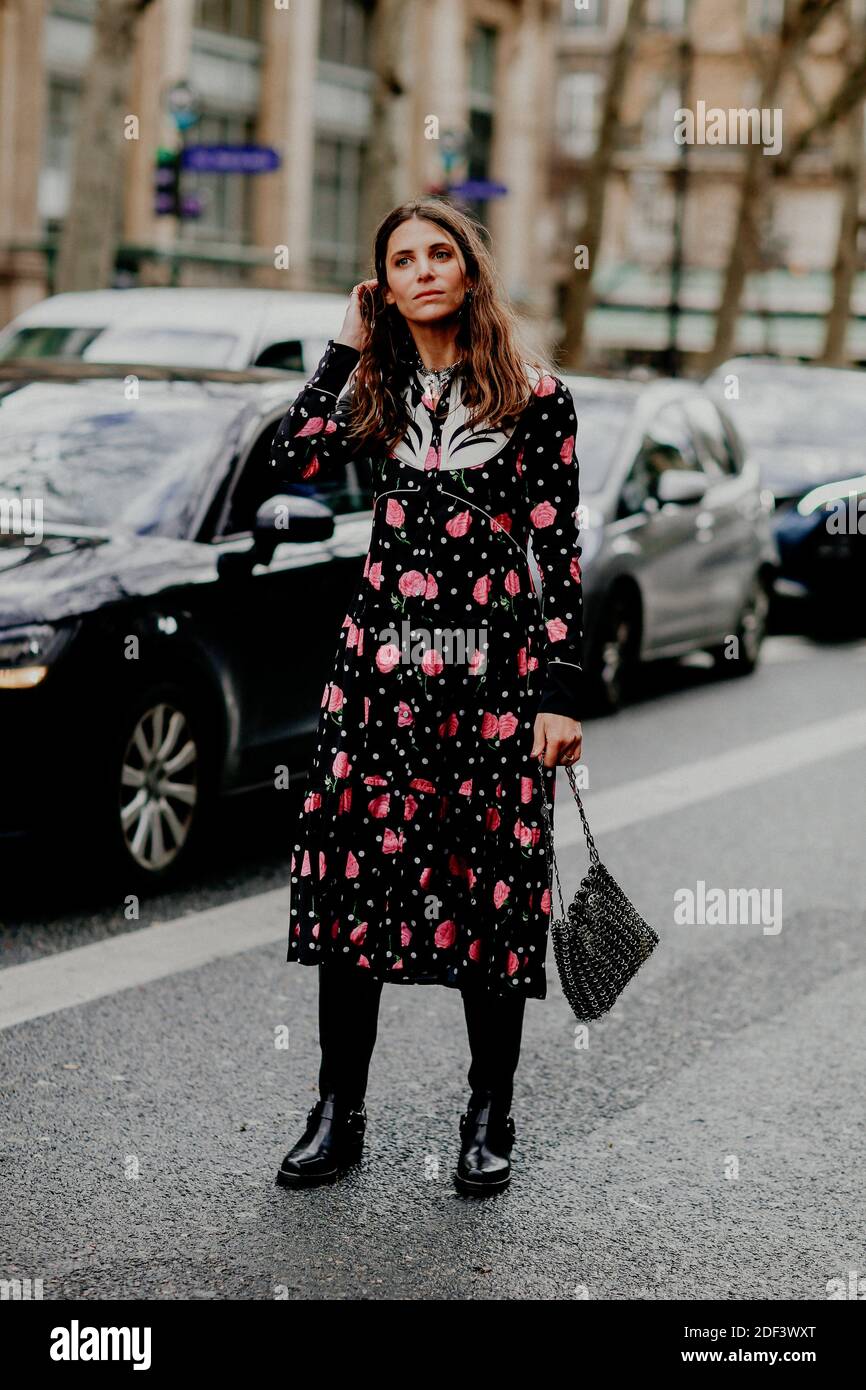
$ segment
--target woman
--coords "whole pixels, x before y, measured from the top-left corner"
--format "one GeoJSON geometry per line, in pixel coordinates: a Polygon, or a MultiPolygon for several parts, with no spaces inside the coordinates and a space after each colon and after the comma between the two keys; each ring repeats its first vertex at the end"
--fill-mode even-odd
{"type": "Polygon", "coordinates": [[[510,1110],[526,998],[546,998],[545,955],[551,900],[541,796],[552,806],[556,765],[580,758],[582,598],[575,512],[579,499],[573,398],[546,362],[524,360],[486,248],[473,221],[445,202],[422,199],[396,208],[376,231],[373,278],[354,287],[342,329],[276,432],[271,463],[281,478],[295,483],[336,476],[355,455],[372,458],[375,497],[372,537],[361,580],[342,625],[332,679],[324,688],[317,748],[292,856],[288,961],[319,966],[320,1099],[309,1111],[306,1130],[284,1160],[277,1180],[287,1186],[329,1180],[361,1156],[366,1119],[364,1100],[383,983],[436,983],[461,989],[472,1060],[456,1182],[463,1191],[487,1192],[507,1185],[515,1129],[510,1110]],[[543,581],[543,619],[526,554],[530,536],[543,581]]]}

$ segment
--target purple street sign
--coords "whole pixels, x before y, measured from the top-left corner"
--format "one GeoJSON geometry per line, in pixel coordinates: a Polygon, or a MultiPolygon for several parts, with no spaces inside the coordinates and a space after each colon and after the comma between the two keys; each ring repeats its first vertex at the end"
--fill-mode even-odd
{"type": "Polygon", "coordinates": [[[181,161],[183,168],[200,172],[253,174],[273,171],[281,166],[281,157],[278,151],[270,147],[250,145],[187,145],[182,152],[181,161]]]}
{"type": "Polygon", "coordinates": [[[455,196],[471,200],[484,200],[491,198],[505,196],[509,191],[506,185],[486,180],[467,180],[461,183],[448,186],[448,192],[455,196]]]}

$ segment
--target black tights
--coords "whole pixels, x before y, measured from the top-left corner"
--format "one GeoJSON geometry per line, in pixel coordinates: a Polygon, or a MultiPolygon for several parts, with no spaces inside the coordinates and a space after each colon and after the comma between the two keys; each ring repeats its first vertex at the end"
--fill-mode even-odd
{"type": "MultiPolygon", "coordinates": [[[[332,1092],[342,1095],[350,1106],[357,1108],[365,1096],[371,1059],[377,1037],[379,1005],[384,982],[373,979],[365,969],[348,969],[319,964],[319,1028],[321,1055],[319,1086],[322,1097],[332,1092]]],[[[480,987],[461,988],[471,1057],[467,1080],[474,1095],[488,1094],[507,1109],[511,1106],[513,1081],[519,1059],[526,997],[521,995],[499,995],[480,987]]]]}

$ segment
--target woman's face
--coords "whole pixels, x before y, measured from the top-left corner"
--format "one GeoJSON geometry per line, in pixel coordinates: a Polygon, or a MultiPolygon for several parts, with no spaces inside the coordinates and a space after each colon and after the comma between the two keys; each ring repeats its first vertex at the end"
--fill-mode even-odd
{"type": "Polygon", "coordinates": [[[388,286],[384,295],[386,303],[394,305],[407,321],[422,324],[432,324],[455,315],[462,307],[466,286],[466,267],[464,257],[450,233],[436,223],[413,217],[402,223],[390,236],[386,253],[385,266],[388,286]]]}

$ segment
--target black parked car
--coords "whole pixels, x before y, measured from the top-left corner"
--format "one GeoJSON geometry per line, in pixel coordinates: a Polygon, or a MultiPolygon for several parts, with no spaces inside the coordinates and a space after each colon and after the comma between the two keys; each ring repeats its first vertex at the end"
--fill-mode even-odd
{"type": "Polygon", "coordinates": [[[218,795],[301,778],[308,763],[335,640],[369,542],[371,494],[364,464],[352,465],[336,479],[290,489],[288,512],[275,506],[269,456],[273,433],[303,380],[275,371],[203,372],[42,362],[0,365],[0,723],[3,751],[0,840],[41,832],[71,840],[101,867],[111,860],[125,871],[124,883],[159,883],[176,874],[200,835],[207,811],[218,795]]]}
{"type": "Polygon", "coordinates": [[[780,555],[780,571],[775,590],[783,598],[808,600],[819,620],[836,625],[860,614],[866,566],[866,375],[862,371],[784,362],[772,359],[731,358],[708,378],[707,386],[726,407],[760,469],[762,486],[771,491],[775,501],[773,528],[780,555]]]}

